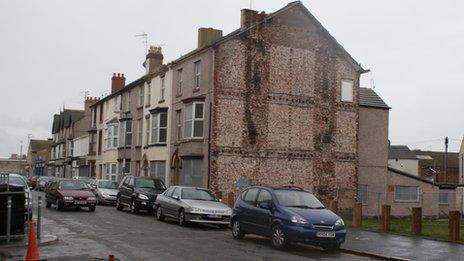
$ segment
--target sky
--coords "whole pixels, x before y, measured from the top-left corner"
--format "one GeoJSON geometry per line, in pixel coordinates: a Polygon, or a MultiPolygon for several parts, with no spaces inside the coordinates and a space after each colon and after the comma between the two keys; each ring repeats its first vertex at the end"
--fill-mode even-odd
{"type": "MultiPolygon", "coordinates": [[[[149,44],[162,45],[166,63],[194,49],[197,43],[197,29],[201,27],[212,27],[223,30],[225,35],[238,28],[240,23],[240,10],[250,7],[250,0],[199,0],[193,1],[169,0],[81,0],[77,1],[45,0],[0,0],[0,158],[20,151],[22,141],[25,154],[29,136],[33,139],[43,139],[51,137],[52,116],[63,108],[83,108],[84,91],[88,91],[91,96],[102,96],[110,90],[110,78],[114,72],[125,73],[128,83],[144,74],[143,64],[145,52],[143,39],[134,35],[147,33],[149,44]]],[[[383,1],[361,0],[304,0],[303,3],[310,11],[361,65],[373,72],[363,75],[362,86],[374,88],[390,107],[389,137],[392,144],[407,144],[411,149],[444,150],[444,136],[450,137],[450,151],[458,151],[464,132],[464,87],[464,50],[464,17],[462,13],[464,2],[452,0],[395,0],[383,1]]],[[[290,1],[272,0],[252,0],[252,8],[261,11],[272,12],[286,5],[290,1]]]]}

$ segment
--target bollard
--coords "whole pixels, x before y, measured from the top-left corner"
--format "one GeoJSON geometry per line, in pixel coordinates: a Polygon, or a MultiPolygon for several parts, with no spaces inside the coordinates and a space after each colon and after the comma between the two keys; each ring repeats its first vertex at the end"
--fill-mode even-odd
{"type": "Polygon", "coordinates": [[[8,196],[7,201],[7,220],[6,237],[6,242],[7,244],[10,243],[11,229],[11,216],[12,200],[11,196],[8,196]]]}
{"type": "Polygon", "coordinates": [[[38,202],[37,209],[38,207],[37,218],[37,239],[40,239],[41,233],[41,211],[42,201],[42,197],[40,196],[38,196],[38,202]]]}
{"type": "Polygon", "coordinates": [[[389,205],[382,205],[382,218],[381,216],[382,224],[382,231],[386,232],[390,231],[390,224],[391,210],[391,206],[389,205]]]}
{"type": "Polygon", "coordinates": [[[231,208],[233,208],[235,201],[234,193],[233,192],[229,192],[227,195],[227,205],[231,208]]]}
{"type": "Polygon", "coordinates": [[[422,209],[419,207],[416,207],[412,208],[412,234],[415,235],[421,235],[422,223],[422,209]]]}
{"type": "Polygon", "coordinates": [[[449,214],[449,230],[450,240],[453,241],[458,241],[460,238],[460,212],[458,211],[450,211],[449,214]]]}
{"type": "Polygon", "coordinates": [[[108,261],[115,261],[115,256],[113,255],[109,255],[109,257],[108,261]]]}
{"type": "Polygon", "coordinates": [[[353,227],[361,227],[362,225],[362,203],[355,203],[354,207],[353,216],[353,227]]]}

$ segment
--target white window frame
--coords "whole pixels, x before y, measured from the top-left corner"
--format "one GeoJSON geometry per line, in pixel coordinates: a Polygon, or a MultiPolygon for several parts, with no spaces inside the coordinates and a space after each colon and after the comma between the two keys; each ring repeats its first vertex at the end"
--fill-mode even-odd
{"type": "Polygon", "coordinates": [[[353,102],[354,100],[354,81],[349,79],[342,79],[340,87],[340,100],[343,102],[353,102]]]}
{"type": "Polygon", "coordinates": [[[394,196],[394,200],[395,202],[410,203],[415,203],[419,202],[420,198],[420,188],[417,186],[408,186],[396,185],[395,187],[394,196]],[[411,187],[416,188],[417,192],[417,194],[416,192],[417,198],[414,200],[406,200],[398,199],[397,196],[397,191],[398,187],[411,187]]]}
{"type": "Polygon", "coordinates": [[[194,62],[194,90],[200,88],[201,78],[201,60],[197,60],[199,61],[194,62]]]}
{"type": "Polygon", "coordinates": [[[140,146],[142,145],[143,139],[143,119],[141,119],[137,121],[137,145],[140,146]]]}
{"type": "Polygon", "coordinates": [[[118,134],[119,128],[118,124],[109,124],[107,130],[107,148],[109,149],[118,147],[118,143],[119,139],[118,134]],[[116,133],[115,131],[116,129],[116,133]]]}
{"type": "Polygon", "coordinates": [[[182,116],[182,112],[181,110],[177,110],[176,113],[176,127],[177,141],[183,140],[182,139],[183,135],[182,120],[183,122],[182,116]]]}
{"type": "Polygon", "coordinates": [[[165,77],[164,75],[160,77],[160,101],[164,101],[165,99],[165,77]]]}
{"type": "Polygon", "coordinates": [[[194,136],[194,130],[195,122],[202,122],[203,126],[204,127],[205,106],[205,102],[191,102],[193,103],[186,104],[185,107],[192,106],[192,114],[191,116],[192,118],[188,120],[186,119],[187,109],[185,109],[183,114],[184,114],[183,122],[182,137],[185,139],[203,139],[204,137],[204,129],[203,127],[203,131],[202,136],[194,136]],[[201,118],[195,118],[197,104],[202,104],[203,109],[202,116],[201,118]],[[187,124],[191,124],[191,132],[187,137],[185,134],[185,129],[187,125],[187,124]]]}
{"type": "Polygon", "coordinates": [[[110,162],[105,164],[106,170],[106,179],[108,180],[117,181],[118,165],[118,163],[114,162],[110,162]]]}
{"type": "Polygon", "coordinates": [[[449,205],[449,192],[443,191],[439,191],[439,197],[438,199],[439,205],[449,205]],[[441,195],[446,195],[446,202],[442,201],[442,199],[441,195]]]}
{"type": "Polygon", "coordinates": [[[117,113],[121,111],[121,96],[119,95],[117,96],[113,99],[114,101],[114,112],[117,113]]]}
{"type": "Polygon", "coordinates": [[[148,83],[147,86],[147,96],[146,105],[148,105],[148,107],[151,103],[151,84],[148,83]]]}
{"type": "Polygon", "coordinates": [[[124,121],[122,125],[124,126],[124,132],[121,133],[123,133],[124,141],[124,146],[132,146],[133,142],[133,129],[132,120],[126,120],[128,121],[124,121]],[[127,142],[127,138],[130,133],[131,139],[131,141],[129,145],[127,142]],[[128,123],[130,126],[130,131],[127,130],[128,123]]]}
{"type": "Polygon", "coordinates": [[[176,82],[177,86],[177,94],[180,95],[182,94],[182,86],[183,68],[181,68],[177,70],[177,76],[176,74],[177,84],[176,82]]]}
{"type": "Polygon", "coordinates": [[[139,106],[143,106],[144,104],[144,90],[145,86],[141,86],[139,90],[139,106]]]}
{"type": "Polygon", "coordinates": [[[152,115],[151,137],[151,144],[166,144],[167,142],[167,137],[168,133],[167,132],[167,119],[168,115],[167,112],[160,112],[152,115]],[[163,130],[161,129],[166,130],[166,141],[160,141],[160,130],[163,130]],[[161,126],[161,115],[164,114],[166,115],[166,126],[161,126]]]}

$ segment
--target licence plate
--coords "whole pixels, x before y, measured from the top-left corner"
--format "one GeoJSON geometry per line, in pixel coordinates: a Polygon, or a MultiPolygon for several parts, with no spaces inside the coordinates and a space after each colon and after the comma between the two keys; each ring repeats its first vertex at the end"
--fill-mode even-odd
{"type": "Polygon", "coordinates": [[[335,232],[325,231],[320,231],[319,232],[318,231],[316,235],[317,237],[326,238],[334,238],[335,236],[335,232]]]}
{"type": "Polygon", "coordinates": [[[87,203],[87,201],[75,201],[74,203],[78,205],[86,205],[87,203]]]}
{"type": "Polygon", "coordinates": [[[220,218],[223,216],[219,215],[207,215],[207,217],[212,218],[220,218]]]}

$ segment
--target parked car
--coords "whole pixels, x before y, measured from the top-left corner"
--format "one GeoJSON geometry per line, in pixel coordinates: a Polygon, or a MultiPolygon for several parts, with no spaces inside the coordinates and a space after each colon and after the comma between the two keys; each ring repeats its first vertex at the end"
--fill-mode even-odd
{"type": "Polygon", "coordinates": [[[272,246],[277,249],[284,248],[289,242],[297,242],[320,246],[325,249],[339,249],[340,245],[345,241],[346,232],[343,220],[331,211],[325,208],[323,204],[312,194],[300,188],[294,187],[279,187],[255,186],[247,189],[237,198],[233,210],[231,222],[232,230],[232,234],[235,239],[241,239],[247,234],[255,234],[263,236],[270,237],[272,246]]]}
{"type": "Polygon", "coordinates": [[[33,176],[31,177],[30,178],[30,188],[32,189],[36,189],[38,182],[39,176],[33,176]]]}
{"type": "MultiPolygon", "coordinates": [[[[28,179],[26,177],[19,174],[11,173],[9,173],[9,184],[12,185],[22,186],[24,187],[25,195],[25,211],[24,216],[26,220],[28,216],[29,213],[29,219],[32,219],[32,193],[28,183],[28,179]]],[[[1,183],[6,183],[6,180],[1,180],[1,183]]]]}
{"type": "Polygon", "coordinates": [[[229,226],[232,210],[226,205],[220,202],[209,190],[202,188],[179,186],[173,186],[158,196],[155,203],[156,218],[161,221],[166,217],[170,217],[178,220],[179,225],[183,226],[190,222],[195,223],[203,223],[219,225],[221,228],[225,228],[229,226]]]}
{"type": "Polygon", "coordinates": [[[148,177],[142,177],[129,175],[124,177],[120,184],[117,196],[116,202],[116,206],[117,210],[122,210],[125,206],[129,207],[132,213],[137,213],[141,210],[146,210],[152,212],[157,195],[163,193],[166,189],[165,184],[159,179],[148,177]]]}
{"type": "Polygon", "coordinates": [[[42,176],[38,178],[36,188],[39,191],[44,191],[46,185],[48,181],[52,180],[54,178],[52,177],[46,176],[42,176]]]}
{"type": "Polygon", "coordinates": [[[72,207],[88,207],[89,211],[93,212],[96,208],[96,198],[92,191],[88,187],[84,181],[73,179],[58,179],[53,181],[49,185],[45,190],[46,207],[49,208],[54,204],[56,205],[57,209],[61,211],[65,208],[72,207]]]}
{"type": "Polygon", "coordinates": [[[118,183],[115,181],[99,179],[97,179],[91,182],[90,185],[92,191],[93,191],[97,199],[97,204],[115,204],[116,202],[116,198],[118,191],[118,183]]]}
{"type": "Polygon", "coordinates": [[[80,180],[84,182],[85,182],[86,185],[90,188],[91,188],[90,185],[93,181],[94,182],[95,179],[90,177],[80,176],[76,178],[78,179],[76,180],[80,180]]]}

